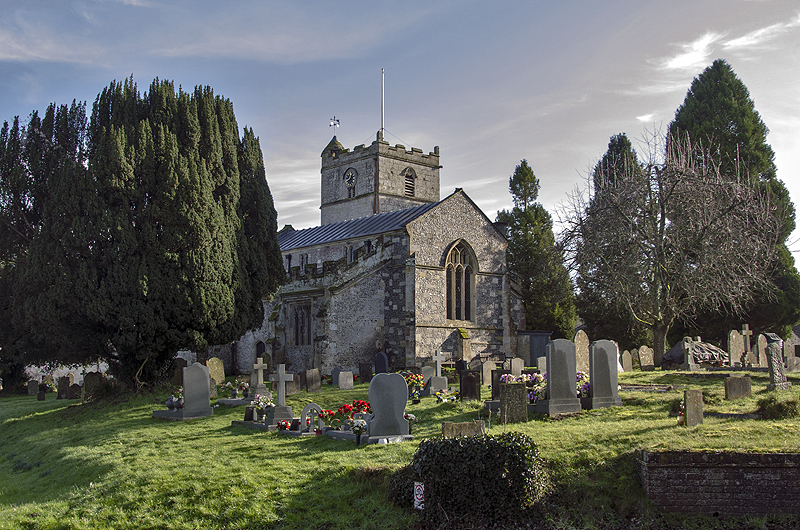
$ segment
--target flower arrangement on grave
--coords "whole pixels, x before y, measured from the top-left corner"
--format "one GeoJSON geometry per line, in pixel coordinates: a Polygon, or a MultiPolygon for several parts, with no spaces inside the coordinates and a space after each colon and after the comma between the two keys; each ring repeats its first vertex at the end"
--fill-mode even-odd
{"type": "Polygon", "coordinates": [[[344,421],[351,420],[355,411],[353,406],[349,404],[342,404],[337,410],[337,414],[342,417],[344,421]]]}
{"type": "Polygon", "coordinates": [[[236,381],[237,388],[239,391],[244,393],[248,391],[249,387],[249,383],[248,383],[244,381],[236,381]]]}
{"type": "Polygon", "coordinates": [[[277,424],[277,429],[281,431],[285,431],[290,429],[291,424],[286,420],[279,420],[277,424]]]}
{"type": "Polygon", "coordinates": [[[370,413],[372,412],[370,403],[364,400],[356,399],[351,403],[356,413],[370,413]]]}
{"type": "Polygon", "coordinates": [[[237,397],[237,389],[236,384],[229,381],[223,385],[223,388],[231,392],[231,397],[233,398],[237,397]]]}
{"type": "Polygon", "coordinates": [[[336,413],[331,410],[323,409],[325,410],[321,410],[318,416],[325,424],[332,421],[335,417],[336,413]]]}
{"type": "Polygon", "coordinates": [[[685,414],[685,400],[681,399],[678,413],[678,417],[677,421],[678,425],[685,425],[686,421],[685,414]]]}
{"type": "Polygon", "coordinates": [[[263,412],[270,408],[275,407],[275,405],[269,397],[265,395],[256,394],[252,403],[259,411],[263,412]]]}
{"type": "Polygon", "coordinates": [[[546,393],[546,388],[547,382],[546,378],[547,372],[543,374],[537,374],[539,373],[530,374],[531,378],[531,384],[526,383],[531,389],[528,393],[527,397],[530,404],[535,404],[537,400],[545,399],[546,393]]]}
{"type": "Polygon", "coordinates": [[[438,403],[455,402],[458,398],[458,391],[453,392],[455,393],[450,393],[446,390],[440,390],[442,391],[437,391],[435,395],[438,403]]]}
{"type": "Polygon", "coordinates": [[[584,397],[589,397],[589,374],[585,372],[581,371],[577,371],[576,376],[576,389],[577,397],[581,398],[584,397]]]}
{"type": "Polygon", "coordinates": [[[183,390],[182,386],[179,386],[175,391],[172,396],[177,400],[182,400],[183,398],[183,390]]]}
{"type": "Polygon", "coordinates": [[[409,373],[404,376],[407,383],[408,387],[422,386],[424,382],[424,376],[420,374],[409,373]]]}
{"type": "Polygon", "coordinates": [[[419,422],[418,421],[415,415],[410,413],[404,413],[404,418],[411,423],[415,424],[419,422]]]}
{"type": "Polygon", "coordinates": [[[355,419],[350,421],[350,428],[353,433],[357,436],[359,436],[366,432],[367,428],[367,424],[365,420],[361,419],[355,419]]]}

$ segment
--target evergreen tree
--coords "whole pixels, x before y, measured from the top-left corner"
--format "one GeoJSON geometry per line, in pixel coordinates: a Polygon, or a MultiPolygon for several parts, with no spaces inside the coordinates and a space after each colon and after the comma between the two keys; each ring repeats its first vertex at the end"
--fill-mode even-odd
{"type": "MultiPolygon", "coordinates": [[[[773,282],[776,288],[761,292],[743,315],[736,315],[731,311],[705,315],[694,324],[684,323],[683,331],[715,338],[719,341],[725,340],[729,329],[738,328],[743,320],[749,323],[756,331],[774,331],[786,338],[791,334],[791,326],[800,321],[800,279],[793,260],[786,246],[786,240],[795,228],[795,210],[785,186],[777,177],[773,150],[766,141],[768,130],[757,111],[746,87],[726,61],[718,59],[695,79],[669,127],[671,137],[678,139],[688,136],[692,141],[715,146],[722,174],[734,179],[741,168],[761,181],[764,193],[769,195],[783,221],[778,251],[774,265],[773,282]]],[[[742,256],[742,259],[759,259],[759,256],[742,256]]]]}
{"type": "MultiPolygon", "coordinates": [[[[210,88],[198,88],[191,94],[175,90],[171,82],[155,80],[143,97],[131,79],[121,83],[112,82],[96,99],[89,124],[81,111],[55,113],[53,133],[48,133],[50,109],[42,123],[33,115],[25,144],[31,145],[30,170],[31,181],[45,183],[30,202],[42,219],[12,275],[6,275],[16,334],[29,337],[19,343],[28,361],[45,349],[60,362],[107,360],[118,377],[141,384],[163,375],[177,349],[189,347],[203,350],[208,344],[232,341],[263,321],[262,297],[275,293],[283,274],[276,236],[276,216],[266,180],[258,140],[249,129],[240,140],[231,102],[214,95],[210,88]],[[44,138],[38,147],[35,138],[44,138]]],[[[14,332],[1,337],[5,345],[14,332]]]]}
{"type": "Polygon", "coordinates": [[[509,186],[515,206],[511,211],[498,211],[497,220],[508,225],[508,245],[507,258],[509,269],[520,280],[522,300],[525,306],[527,329],[552,330],[554,338],[572,338],[576,321],[573,287],[567,271],[563,264],[563,257],[555,245],[551,217],[541,204],[536,202],[540,184],[527,162],[523,159],[509,179],[509,186]]]}

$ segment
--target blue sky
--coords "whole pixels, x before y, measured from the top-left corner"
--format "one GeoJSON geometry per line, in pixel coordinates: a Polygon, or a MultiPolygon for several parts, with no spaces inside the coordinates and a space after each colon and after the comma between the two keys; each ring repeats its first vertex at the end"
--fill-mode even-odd
{"type": "MultiPolygon", "coordinates": [[[[610,136],[624,131],[634,141],[667,127],[693,79],[716,58],[726,59],[746,86],[770,132],[768,140],[776,153],[778,173],[800,209],[800,5],[794,0],[559,1],[517,1],[492,3],[479,1],[393,2],[119,0],[47,1],[0,0],[0,121],[42,110],[51,102],[92,101],[109,82],[132,76],[143,91],[155,77],[173,80],[185,89],[206,84],[233,102],[239,125],[252,127],[261,140],[269,183],[279,215],[279,226],[309,227],[319,224],[319,155],[334,133],[328,123],[334,115],[341,120],[336,134],[345,147],[371,142],[380,126],[381,68],[386,69],[386,140],[428,152],[440,145],[442,197],[461,187],[493,219],[498,209],[511,207],[508,178],[523,157],[541,179],[540,201],[554,214],[576,189],[584,186],[589,170],[604,153],[610,136]]],[[[794,232],[790,248],[800,252],[800,231],[794,232]]]]}

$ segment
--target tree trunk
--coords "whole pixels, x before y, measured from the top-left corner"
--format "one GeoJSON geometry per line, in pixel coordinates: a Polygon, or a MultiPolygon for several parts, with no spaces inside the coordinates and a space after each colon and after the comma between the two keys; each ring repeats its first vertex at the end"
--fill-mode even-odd
{"type": "Polygon", "coordinates": [[[667,350],[667,336],[670,325],[662,321],[657,321],[652,326],[654,346],[654,366],[661,366],[663,357],[667,350]]]}

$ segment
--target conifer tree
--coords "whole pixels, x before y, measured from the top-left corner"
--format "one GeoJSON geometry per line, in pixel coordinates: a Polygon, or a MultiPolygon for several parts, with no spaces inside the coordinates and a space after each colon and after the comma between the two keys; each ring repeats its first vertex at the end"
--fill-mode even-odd
{"type": "Polygon", "coordinates": [[[562,254],[556,249],[551,217],[541,204],[536,202],[540,186],[539,181],[524,158],[509,179],[509,187],[515,206],[511,211],[501,210],[496,219],[508,225],[508,243],[507,258],[509,269],[521,283],[522,299],[525,306],[527,329],[552,330],[554,338],[572,338],[576,320],[573,287],[563,262],[562,254]]]}

